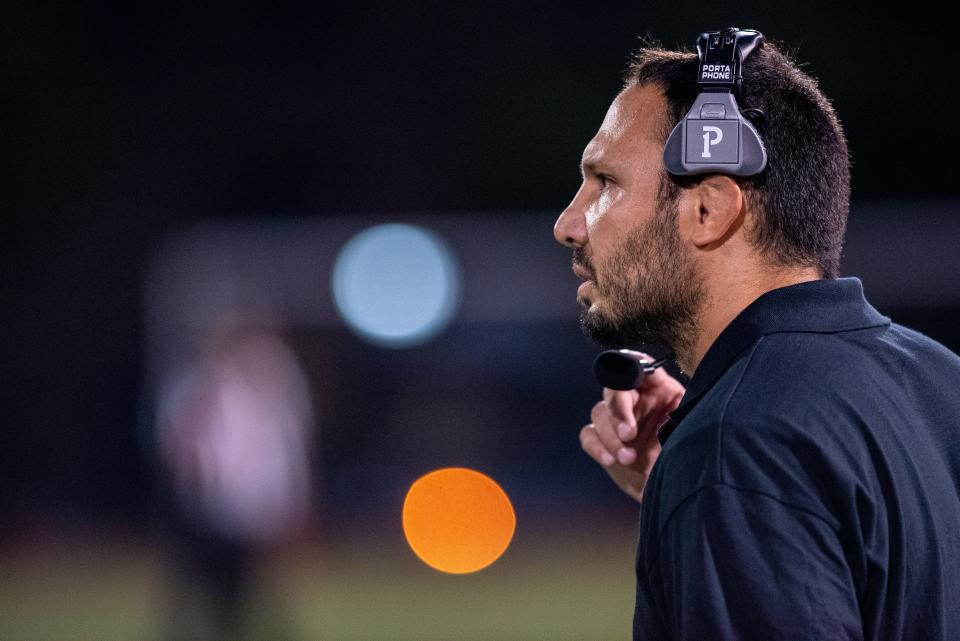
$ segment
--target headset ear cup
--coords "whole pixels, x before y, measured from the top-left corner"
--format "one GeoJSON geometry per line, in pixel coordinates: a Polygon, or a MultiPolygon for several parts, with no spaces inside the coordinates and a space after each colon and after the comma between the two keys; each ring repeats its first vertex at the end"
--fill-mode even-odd
{"type": "Polygon", "coordinates": [[[689,111],[672,130],[664,148],[663,157],[665,169],[674,176],[687,176],[713,172],[745,177],[759,174],[766,167],[767,155],[763,143],[758,133],[745,115],[740,110],[735,97],[731,92],[700,92],[689,111]],[[703,137],[703,152],[699,157],[693,147],[699,148],[700,133],[703,137]],[[708,152],[708,147],[721,142],[726,146],[713,149],[713,158],[708,152]]]}

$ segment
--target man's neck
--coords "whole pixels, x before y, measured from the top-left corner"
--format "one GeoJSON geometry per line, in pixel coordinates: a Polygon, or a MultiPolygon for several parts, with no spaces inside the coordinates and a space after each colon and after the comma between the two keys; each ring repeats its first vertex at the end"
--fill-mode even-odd
{"type": "Polygon", "coordinates": [[[706,353],[722,332],[742,311],[763,294],[769,291],[790,285],[822,279],[816,268],[780,269],[774,271],[768,270],[756,271],[744,270],[734,277],[714,280],[707,284],[707,291],[698,317],[697,332],[687,349],[679,348],[676,359],[678,364],[685,373],[692,377],[706,353]]]}

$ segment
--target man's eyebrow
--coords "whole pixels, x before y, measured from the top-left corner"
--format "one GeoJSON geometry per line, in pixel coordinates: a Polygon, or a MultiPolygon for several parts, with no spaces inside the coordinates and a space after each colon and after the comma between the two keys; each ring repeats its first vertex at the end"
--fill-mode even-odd
{"type": "Polygon", "coordinates": [[[581,160],[580,169],[581,176],[584,176],[586,172],[595,175],[609,172],[613,169],[603,158],[595,157],[587,157],[581,160]]]}
{"type": "Polygon", "coordinates": [[[579,166],[582,177],[588,171],[592,174],[598,174],[602,164],[599,159],[590,157],[582,159],[579,166]]]}

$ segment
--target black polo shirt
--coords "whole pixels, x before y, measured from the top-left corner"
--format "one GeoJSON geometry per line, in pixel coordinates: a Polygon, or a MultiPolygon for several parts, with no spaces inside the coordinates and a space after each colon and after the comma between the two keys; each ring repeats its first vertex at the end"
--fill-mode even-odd
{"type": "Polygon", "coordinates": [[[634,624],[635,640],[877,640],[960,641],[960,358],[940,344],[879,314],[865,299],[858,278],[801,283],[767,292],[746,308],[718,337],[697,369],[681,403],[658,433],[663,448],[650,476],[642,507],[637,563],[638,588],[634,624]]]}

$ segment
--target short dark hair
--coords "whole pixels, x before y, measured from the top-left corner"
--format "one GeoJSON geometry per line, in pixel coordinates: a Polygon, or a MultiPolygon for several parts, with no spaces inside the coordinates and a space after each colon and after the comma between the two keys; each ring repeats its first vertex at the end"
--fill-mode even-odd
{"type": "MultiPolygon", "coordinates": [[[[767,41],[748,58],[743,67],[741,110],[758,109],[765,115],[751,120],[764,143],[768,154],[768,166],[757,176],[735,179],[741,184],[748,202],[758,212],[751,242],[777,265],[816,267],[824,278],[837,278],[849,207],[850,183],[850,162],[847,144],[841,125],[829,101],[819,89],[816,81],[799,69],[795,62],[774,43],[767,41]]],[[[666,50],[654,44],[634,51],[624,78],[624,87],[654,84],[662,90],[668,104],[667,122],[663,134],[664,142],[672,129],[689,110],[699,91],[697,80],[698,55],[694,52],[666,50]]],[[[685,181],[671,177],[665,186],[666,195],[676,197],[685,181]]]]}

